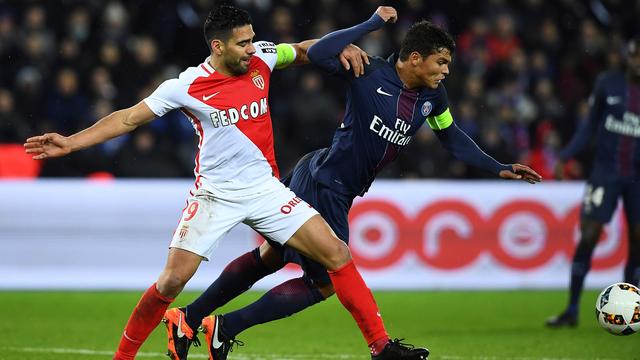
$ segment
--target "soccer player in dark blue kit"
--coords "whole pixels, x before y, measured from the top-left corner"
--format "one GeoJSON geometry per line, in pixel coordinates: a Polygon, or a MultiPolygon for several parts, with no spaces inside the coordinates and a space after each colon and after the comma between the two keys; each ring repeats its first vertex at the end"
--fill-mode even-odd
{"type": "Polygon", "coordinates": [[[624,272],[624,281],[636,285],[640,284],[640,37],[636,37],[628,43],[626,54],[626,72],[614,71],[604,72],[597,78],[590,99],[590,110],[588,119],[558,156],[563,161],[556,166],[558,177],[562,177],[563,162],[570,159],[584,148],[595,133],[596,137],[596,152],[593,167],[588,181],[582,206],[580,224],[581,236],[572,261],[569,291],[569,304],[563,313],[547,320],[546,324],[551,327],[576,326],[578,322],[579,301],[585,278],[591,266],[591,259],[604,225],[610,221],[620,198],[622,199],[628,227],[628,257],[624,272]]]}
{"type": "MultiPolygon", "coordinates": [[[[425,21],[414,24],[405,37],[399,54],[395,54],[387,59],[371,58],[363,74],[357,77],[340,66],[337,56],[342,48],[397,18],[396,11],[391,7],[380,7],[370,19],[353,27],[328,34],[310,48],[308,54],[311,61],[327,71],[343,78],[349,82],[345,114],[342,124],[336,131],[331,146],[305,155],[298,163],[292,173],[282,180],[300,197],[316,208],[340,239],[348,240],[348,213],[354,198],[365,194],[378,173],[385,165],[394,160],[425,120],[448,150],[467,163],[487,170],[505,179],[519,179],[534,183],[541,180],[540,176],[528,167],[520,164],[504,165],[487,155],[464,133],[454,123],[448,107],[447,96],[442,81],[448,75],[455,44],[449,34],[425,21]]],[[[191,329],[200,326],[206,337],[211,360],[225,359],[240,332],[254,325],[287,317],[325,299],[334,293],[327,271],[319,264],[288,248],[266,241],[258,248],[237,258],[228,265],[218,279],[195,301],[182,310],[191,329]],[[257,301],[239,310],[224,315],[206,316],[251,287],[256,281],[281,268],[288,262],[300,264],[304,271],[303,277],[287,281],[273,288],[257,301]]],[[[426,359],[429,353],[426,349],[414,348],[401,343],[398,339],[369,344],[372,359],[426,359]]],[[[175,346],[188,351],[190,342],[174,338],[175,346]]]]}

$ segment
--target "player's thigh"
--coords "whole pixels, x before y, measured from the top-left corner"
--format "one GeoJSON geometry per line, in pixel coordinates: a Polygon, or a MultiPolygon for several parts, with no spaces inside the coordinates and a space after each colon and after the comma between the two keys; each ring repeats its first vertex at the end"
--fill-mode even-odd
{"type": "Polygon", "coordinates": [[[591,219],[603,223],[608,223],[611,219],[614,212],[617,206],[618,200],[621,194],[621,183],[616,180],[595,178],[591,178],[587,184],[585,190],[581,211],[582,218],[591,219]]]}
{"type": "Polygon", "coordinates": [[[170,246],[172,248],[176,248],[191,252],[198,255],[207,260],[218,246],[222,238],[237,224],[246,216],[245,204],[241,201],[235,201],[228,199],[221,199],[204,190],[197,190],[188,200],[180,221],[174,233],[170,246]]]}
{"type": "Polygon", "coordinates": [[[266,238],[277,244],[285,244],[304,223],[319,213],[288,188],[282,184],[277,179],[272,178],[268,184],[265,184],[265,190],[253,198],[251,202],[247,204],[248,208],[248,215],[244,222],[266,238]]]}
{"type": "Polygon", "coordinates": [[[332,271],[336,270],[347,263],[351,258],[348,246],[336,236],[329,226],[319,214],[308,220],[288,241],[287,245],[309,258],[316,261],[328,270],[332,271]]]}

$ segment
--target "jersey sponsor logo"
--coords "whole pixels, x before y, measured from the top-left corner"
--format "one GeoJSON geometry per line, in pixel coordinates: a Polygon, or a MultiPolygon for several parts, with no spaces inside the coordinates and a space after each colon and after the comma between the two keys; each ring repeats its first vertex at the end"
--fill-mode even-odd
{"type": "Polygon", "coordinates": [[[262,42],[258,44],[258,47],[263,48],[271,47],[275,47],[276,46],[275,43],[271,42],[262,42]]]}
{"type": "Polygon", "coordinates": [[[427,116],[429,115],[432,110],[433,106],[431,102],[427,101],[425,101],[421,108],[421,114],[426,117],[427,116]]]}
{"type": "Polygon", "coordinates": [[[606,99],[606,103],[609,105],[615,105],[621,102],[622,101],[622,97],[620,96],[607,96],[606,99]]]}
{"type": "Polygon", "coordinates": [[[302,199],[298,197],[294,197],[293,199],[286,204],[281,207],[280,211],[284,214],[288,214],[292,212],[293,208],[303,201],[302,200],[302,199]]]}
{"type": "Polygon", "coordinates": [[[264,53],[271,53],[276,54],[277,52],[278,51],[274,48],[270,47],[271,48],[265,48],[259,49],[264,53]]]}
{"type": "Polygon", "coordinates": [[[411,126],[401,119],[397,118],[395,125],[395,129],[390,128],[384,124],[383,120],[376,115],[375,115],[370,124],[370,130],[379,136],[388,141],[392,143],[397,145],[404,146],[408,144],[411,139],[411,136],[406,135],[411,126]]]}
{"type": "Polygon", "coordinates": [[[210,116],[212,124],[215,128],[222,126],[227,126],[236,124],[240,119],[245,120],[255,119],[267,113],[268,109],[267,98],[265,97],[257,101],[252,102],[248,104],[244,104],[237,108],[235,107],[223,110],[218,110],[209,114],[210,116]]]}
{"type": "Polygon", "coordinates": [[[203,101],[207,101],[220,93],[221,92],[217,92],[209,95],[204,95],[204,93],[202,97],[203,101]]]}
{"type": "Polygon", "coordinates": [[[259,70],[253,70],[250,75],[255,86],[259,88],[260,90],[264,90],[265,83],[264,79],[260,73],[259,70]]]}
{"type": "Polygon", "coordinates": [[[384,91],[383,89],[382,91],[382,87],[380,87],[376,89],[376,92],[379,94],[387,96],[392,97],[393,95],[389,93],[384,91]]]}
{"type": "Polygon", "coordinates": [[[622,120],[617,119],[612,115],[608,115],[605,121],[605,129],[611,132],[627,136],[633,137],[640,138],[640,117],[639,115],[629,111],[626,111],[623,116],[622,120]]]}

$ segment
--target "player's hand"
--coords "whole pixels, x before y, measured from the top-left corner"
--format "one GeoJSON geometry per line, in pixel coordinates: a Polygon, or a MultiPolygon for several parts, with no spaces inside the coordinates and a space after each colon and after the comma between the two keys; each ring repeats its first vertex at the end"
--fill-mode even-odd
{"type": "Polygon", "coordinates": [[[33,154],[32,158],[35,160],[40,160],[52,157],[60,157],[69,154],[71,151],[71,142],[68,138],[56,133],[48,133],[44,135],[32,137],[27,139],[24,145],[26,154],[33,154]]]}
{"type": "Polygon", "coordinates": [[[533,184],[541,181],[542,177],[529,167],[524,165],[518,164],[510,164],[512,170],[502,170],[499,174],[500,178],[508,179],[523,180],[533,184]]]}
{"type": "Polygon", "coordinates": [[[356,78],[364,74],[364,64],[369,64],[368,54],[357,46],[352,44],[348,44],[342,51],[339,56],[340,61],[345,69],[346,70],[353,69],[354,75],[356,78]]]}
{"type": "Polygon", "coordinates": [[[381,6],[379,7],[378,7],[375,13],[381,17],[385,22],[386,23],[395,23],[397,20],[397,13],[395,8],[388,6],[381,6]]]}
{"type": "Polygon", "coordinates": [[[564,180],[565,178],[565,163],[562,161],[558,160],[555,165],[554,168],[554,175],[557,180],[564,180]]]}

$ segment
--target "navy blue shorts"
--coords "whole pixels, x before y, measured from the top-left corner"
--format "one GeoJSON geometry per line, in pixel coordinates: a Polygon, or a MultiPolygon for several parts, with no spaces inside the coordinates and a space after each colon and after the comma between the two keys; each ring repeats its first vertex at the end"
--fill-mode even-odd
{"type": "MultiPolygon", "coordinates": [[[[340,239],[348,244],[349,234],[348,215],[353,199],[347,196],[338,193],[315,181],[311,175],[309,164],[312,157],[317,151],[304,156],[289,175],[280,180],[287,186],[299,197],[315,208],[325,220],[340,239]]],[[[272,246],[282,254],[283,260],[287,263],[295,263],[300,265],[308,279],[317,284],[326,284],[330,282],[326,269],[320,264],[308,258],[289,247],[269,241],[272,246]]]]}
{"type": "Polygon", "coordinates": [[[596,176],[592,175],[589,180],[586,187],[581,210],[581,216],[604,223],[608,223],[611,219],[620,198],[623,200],[624,210],[630,224],[636,224],[640,222],[640,183],[636,180],[596,176]]]}

